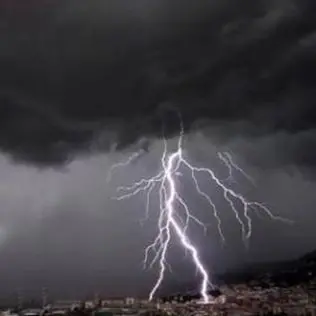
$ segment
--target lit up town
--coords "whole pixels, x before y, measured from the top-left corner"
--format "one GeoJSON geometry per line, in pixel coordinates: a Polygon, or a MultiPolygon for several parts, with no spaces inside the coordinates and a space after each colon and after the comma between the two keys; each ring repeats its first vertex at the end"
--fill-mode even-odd
{"type": "Polygon", "coordinates": [[[38,316],[47,315],[61,316],[65,315],[74,316],[86,316],[145,315],[197,315],[277,315],[316,315],[316,280],[297,285],[286,287],[279,287],[272,283],[264,286],[259,286],[256,282],[244,283],[232,285],[226,285],[215,291],[210,295],[208,304],[202,303],[198,296],[188,295],[175,295],[150,301],[143,299],[131,298],[133,297],[106,299],[97,294],[92,300],[82,301],[68,301],[62,300],[50,301],[45,288],[42,292],[41,302],[36,305],[36,303],[31,304],[24,301],[22,297],[18,297],[16,305],[11,308],[8,307],[2,311],[2,316],[38,316]]]}

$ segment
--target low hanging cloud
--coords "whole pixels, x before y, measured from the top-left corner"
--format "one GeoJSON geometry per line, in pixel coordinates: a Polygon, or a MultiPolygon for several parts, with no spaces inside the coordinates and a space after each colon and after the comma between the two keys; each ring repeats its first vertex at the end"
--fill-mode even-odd
{"type": "MultiPolygon", "coordinates": [[[[181,112],[186,129],[208,129],[220,126],[221,134],[216,138],[224,140],[241,135],[245,137],[283,137],[289,161],[299,165],[314,165],[315,132],[314,110],[316,29],[315,3],[311,1],[238,1],[232,5],[230,1],[204,1],[197,3],[190,1],[130,1],[127,6],[126,1],[71,1],[37,2],[21,5],[14,2],[4,3],[0,31],[1,46],[0,55],[0,149],[20,161],[46,165],[63,164],[77,154],[91,151],[98,138],[98,148],[107,151],[117,144],[116,148],[121,149],[136,142],[141,138],[161,137],[162,121],[166,128],[166,136],[172,136],[179,131],[179,123],[173,109],[181,112]]],[[[275,146],[282,162],[282,150],[275,146]]]]}

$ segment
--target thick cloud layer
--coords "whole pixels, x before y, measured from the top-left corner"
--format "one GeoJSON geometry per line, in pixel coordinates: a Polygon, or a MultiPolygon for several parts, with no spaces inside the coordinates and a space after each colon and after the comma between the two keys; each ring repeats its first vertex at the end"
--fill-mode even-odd
{"type": "Polygon", "coordinates": [[[119,148],[130,144],[142,137],[160,137],[162,120],[170,136],[178,131],[178,121],[171,109],[176,108],[181,112],[187,128],[198,125],[208,126],[221,125],[228,136],[244,133],[249,136],[268,135],[280,132],[300,140],[293,144],[291,140],[287,150],[295,163],[314,164],[315,153],[309,153],[315,142],[315,122],[314,107],[316,30],[315,1],[234,1],[189,1],[139,0],[129,1],[69,0],[65,1],[35,1],[24,4],[14,1],[1,4],[0,43],[0,148],[21,160],[47,164],[62,163],[78,151],[85,152],[96,138],[101,139],[99,146],[107,151],[117,141],[119,148]]]}

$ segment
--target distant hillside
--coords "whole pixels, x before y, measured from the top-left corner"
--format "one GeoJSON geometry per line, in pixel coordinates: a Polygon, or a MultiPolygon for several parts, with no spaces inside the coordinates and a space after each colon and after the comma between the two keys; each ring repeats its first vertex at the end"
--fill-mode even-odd
{"type": "MultiPolygon", "coordinates": [[[[303,282],[307,282],[313,279],[316,279],[316,251],[313,251],[295,260],[277,262],[257,263],[249,265],[236,272],[228,273],[215,277],[215,281],[219,286],[223,283],[227,284],[250,283],[264,287],[269,287],[273,283],[279,286],[289,286],[299,284],[303,282]]],[[[198,289],[195,286],[195,282],[185,282],[181,283],[178,283],[168,287],[168,290],[162,295],[162,299],[169,300],[173,299],[179,295],[183,296],[187,299],[197,298],[200,297],[198,289]]],[[[220,295],[220,291],[216,290],[210,292],[211,295],[216,296],[220,295]]]]}
{"type": "Polygon", "coordinates": [[[313,262],[315,265],[316,259],[316,250],[313,251],[309,253],[308,253],[301,258],[300,260],[302,260],[308,262],[313,262]]]}
{"type": "Polygon", "coordinates": [[[223,275],[219,278],[226,283],[234,283],[256,281],[262,283],[275,283],[278,285],[283,286],[294,285],[302,282],[306,282],[316,278],[316,251],[313,251],[295,260],[280,262],[272,262],[256,264],[251,264],[237,272],[223,275]]]}

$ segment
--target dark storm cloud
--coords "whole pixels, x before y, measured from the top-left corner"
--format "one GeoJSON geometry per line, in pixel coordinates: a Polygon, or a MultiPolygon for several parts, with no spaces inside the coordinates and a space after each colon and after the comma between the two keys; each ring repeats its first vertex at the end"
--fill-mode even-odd
{"type": "MultiPolygon", "coordinates": [[[[112,142],[118,142],[118,149],[130,144],[143,136],[161,136],[161,124],[163,119],[170,136],[178,130],[177,116],[169,109],[176,108],[180,110],[187,128],[202,120],[208,126],[219,122],[234,134],[243,132],[248,135],[274,134],[277,130],[292,135],[309,135],[306,139],[308,150],[315,144],[315,122],[314,107],[316,34],[315,1],[238,1],[233,4],[229,1],[141,1],[81,1],[33,2],[28,5],[9,2],[2,4],[0,31],[0,101],[0,147],[18,159],[46,164],[63,162],[76,152],[88,150],[90,141],[102,132],[115,133],[112,142]],[[242,122],[242,128],[236,128],[236,122],[242,122]]],[[[288,152],[301,164],[315,163],[304,145],[290,143],[288,152]],[[296,146],[302,146],[302,158],[297,158],[296,146]]],[[[111,142],[108,138],[103,147],[108,150],[111,142]]]]}

